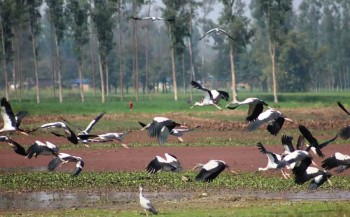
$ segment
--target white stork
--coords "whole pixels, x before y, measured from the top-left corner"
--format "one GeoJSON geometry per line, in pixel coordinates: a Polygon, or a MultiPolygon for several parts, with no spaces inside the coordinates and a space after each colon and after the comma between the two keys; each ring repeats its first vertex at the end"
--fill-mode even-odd
{"type": "Polygon", "coordinates": [[[139,188],[139,198],[141,207],[143,208],[146,213],[146,216],[148,216],[148,212],[150,212],[156,215],[159,213],[157,211],[151,202],[150,200],[145,197],[144,198],[143,192],[143,188],[141,185],[139,188]]]}
{"type": "Polygon", "coordinates": [[[161,20],[168,21],[173,21],[176,19],[172,18],[167,19],[160,17],[151,17],[153,16],[147,17],[137,17],[131,16],[129,17],[135,20],[150,20],[154,22],[155,21],[163,21],[161,20]]]}
{"type": "Polygon", "coordinates": [[[76,166],[74,172],[73,170],[72,176],[78,176],[82,170],[84,166],[84,162],[81,157],[78,157],[74,156],[64,153],[59,153],[58,155],[53,158],[54,159],[50,161],[48,165],[48,170],[51,171],[55,170],[57,167],[70,162],[76,162],[76,166]]]}
{"type": "MultiPolygon", "coordinates": [[[[48,123],[41,125],[41,126],[30,131],[31,132],[37,131],[39,129],[43,129],[58,128],[62,128],[66,132],[67,136],[66,138],[71,142],[74,144],[78,144],[78,139],[76,135],[65,123],[61,122],[51,122],[53,123],[48,123]]],[[[62,136],[62,135],[52,132],[53,135],[58,136],[62,136]]]]}
{"type": "Polygon", "coordinates": [[[307,151],[300,150],[296,150],[288,154],[282,155],[282,159],[278,164],[277,168],[283,168],[287,166],[289,166],[294,163],[293,170],[296,166],[297,168],[305,158],[311,159],[310,160],[310,164],[312,160],[312,158],[307,151]]]}
{"type": "Polygon", "coordinates": [[[199,173],[196,177],[195,180],[197,181],[210,182],[214,180],[225,168],[228,168],[232,174],[238,175],[239,174],[234,171],[229,169],[229,167],[224,161],[220,160],[211,160],[204,164],[197,164],[193,169],[193,170],[200,167],[202,168],[199,173]]]}
{"type": "Polygon", "coordinates": [[[165,153],[165,159],[159,156],[157,156],[147,165],[146,170],[148,172],[152,174],[155,173],[162,171],[178,172],[182,171],[183,168],[182,167],[176,156],[173,155],[168,153],[165,153]]]}
{"type": "Polygon", "coordinates": [[[317,189],[320,186],[325,182],[328,181],[331,186],[332,184],[329,179],[331,176],[331,174],[324,170],[321,170],[315,167],[310,167],[311,161],[312,163],[311,157],[306,157],[308,158],[303,158],[298,165],[297,165],[293,168],[293,172],[295,176],[295,180],[294,180],[296,184],[301,185],[310,180],[311,179],[313,179],[310,184],[309,183],[308,189],[313,190],[317,189]]]}
{"type": "Polygon", "coordinates": [[[264,106],[268,106],[268,104],[264,102],[264,101],[257,98],[249,97],[251,98],[248,98],[243,101],[239,101],[236,99],[226,105],[226,107],[232,110],[242,105],[249,105],[249,108],[247,114],[246,120],[250,122],[256,120],[261,113],[263,112],[264,106]],[[232,105],[233,107],[230,106],[232,105]]]}
{"type": "Polygon", "coordinates": [[[186,127],[168,118],[164,117],[155,117],[152,122],[148,124],[144,126],[144,125],[142,122],[139,122],[142,127],[143,125],[144,127],[140,130],[147,130],[149,136],[157,138],[159,144],[164,144],[166,141],[170,133],[174,128],[179,127],[186,127]]]}
{"type": "Polygon", "coordinates": [[[35,154],[35,158],[37,158],[40,154],[43,155],[57,155],[59,151],[59,149],[57,146],[52,143],[47,141],[44,143],[40,141],[36,140],[28,149],[26,158],[31,159],[35,154]]]}
{"type": "MultiPolygon", "coordinates": [[[[100,113],[96,118],[91,121],[85,129],[81,129],[81,128],[77,126],[77,127],[80,131],[77,135],[78,140],[83,141],[81,142],[85,144],[89,143],[89,138],[94,138],[98,136],[96,135],[90,135],[90,132],[94,126],[106,113],[107,112],[102,112],[104,113],[100,113]]],[[[62,118],[60,119],[64,120],[67,123],[73,125],[68,121],[62,118]]]]}
{"type": "Polygon", "coordinates": [[[336,171],[337,173],[341,173],[342,172],[350,167],[350,156],[348,155],[343,154],[339,152],[337,152],[330,157],[326,159],[322,162],[322,167],[326,169],[327,170],[333,169],[333,168],[337,167],[336,171]]]}
{"type": "Polygon", "coordinates": [[[271,108],[261,113],[257,118],[257,119],[249,123],[248,128],[249,132],[255,130],[265,123],[268,123],[267,129],[271,134],[276,136],[282,128],[285,121],[289,121],[292,122],[294,121],[286,117],[279,111],[273,108],[271,108]]]}
{"type": "Polygon", "coordinates": [[[90,142],[103,142],[116,141],[120,142],[123,147],[128,149],[129,148],[127,144],[122,143],[122,141],[127,134],[132,131],[125,131],[127,132],[119,133],[113,132],[102,134],[97,135],[97,137],[92,139],[87,140],[90,142]]]}
{"type": "MultiPolygon", "coordinates": [[[[258,143],[257,146],[259,150],[262,154],[266,155],[266,156],[268,160],[267,166],[264,168],[260,167],[259,166],[258,171],[261,171],[274,170],[278,168],[278,165],[279,163],[282,159],[281,155],[268,151],[266,149],[263,145],[262,143],[258,143]]],[[[283,170],[283,168],[282,167],[281,172],[282,174],[285,179],[289,178],[290,175],[283,170]]]]}
{"type": "Polygon", "coordinates": [[[338,134],[334,137],[329,140],[326,141],[321,144],[319,144],[317,140],[305,126],[301,125],[299,125],[299,130],[301,133],[310,144],[311,145],[307,146],[306,151],[308,151],[313,148],[314,148],[313,151],[317,153],[318,156],[323,157],[324,157],[324,155],[321,150],[322,148],[326,146],[330,143],[336,140],[338,136],[338,134]]]}
{"type": "Polygon", "coordinates": [[[1,113],[4,124],[2,128],[0,129],[0,133],[3,132],[14,132],[16,131],[21,133],[25,135],[29,135],[24,130],[19,128],[22,118],[26,116],[28,114],[26,111],[22,111],[20,112],[15,116],[12,109],[10,104],[4,96],[1,101],[1,113]]]}
{"type": "MultiPolygon", "coordinates": [[[[350,137],[350,125],[348,126],[347,126],[341,129],[339,135],[342,139],[349,139],[350,137]]],[[[339,102],[337,102],[338,106],[347,114],[350,115],[350,112],[339,102]]]]}
{"type": "Polygon", "coordinates": [[[27,155],[27,153],[25,149],[19,144],[13,140],[9,138],[6,136],[0,136],[0,142],[6,142],[11,146],[13,147],[14,152],[20,155],[25,156],[27,155]]]}
{"type": "MultiPolygon", "coordinates": [[[[173,136],[177,137],[177,139],[181,142],[183,142],[182,135],[183,137],[184,133],[186,133],[194,130],[201,127],[202,126],[197,126],[193,128],[183,128],[185,127],[179,128],[175,128],[170,131],[169,134],[173,136]]],[[[140,126],[141,124],[142,129],[146,127],[147,130],[148,128],[147,124],[144,123],[139,121],[140,126]]]]}
{"type": "Polygon", "coordinates": [[[223,99],[227,101],[229,100],[229,93],[219,90],[210,90],[203,87],[197,82],[195,81],[191,81],[191,85],[195,88],[205,91],[205,96],[201,102],[195,102],[195,104],[190,108],[192,109],[197,106],[205,106],[212,105],[216,107],[217,109],[222,110],[222,108],[218,106],[218,104],[220,101],[220,99],[223,99]]]}
{"type": "Polygon", "coordinates": [[[231,36],[224,30],[220,28],[215,28],[211,29],[208,31],[200,38],[198,39],[200,40],[206,36],[207,35],[213,32],[218,33],[216,34],[221,33],[222,33],[229,37],[231,40],[234,40],[232,36],[231,36]]]}

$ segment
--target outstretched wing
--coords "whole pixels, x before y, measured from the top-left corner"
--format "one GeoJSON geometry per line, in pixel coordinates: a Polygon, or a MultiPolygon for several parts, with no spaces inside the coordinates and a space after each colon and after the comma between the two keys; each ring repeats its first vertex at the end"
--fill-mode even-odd
{"type": "Polygon", "coordinates": [[[338,106],[347,114],[350,115],[350,112],[339,102],[337,102],[338,106]]]}

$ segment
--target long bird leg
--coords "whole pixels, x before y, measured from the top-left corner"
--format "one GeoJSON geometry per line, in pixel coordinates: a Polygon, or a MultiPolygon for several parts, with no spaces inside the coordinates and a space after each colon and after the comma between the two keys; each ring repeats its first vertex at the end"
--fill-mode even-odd
{"type": "Polygon", "coordinates": [[[333,185],[329,178],[327,178],[327,180],[330,185],[330,186],[334,186],[333,185]]]}
{"type": "Polygon", "coordinates": [[[290,178],[290,174],[286,172],[282,169],[281,168],[281,172],[282,174],[285,179],[289,179],[290,178]]]}
{"type": "Polygon", "coordinates": [[[215,104],[215,103],[211,104],[214,105],[217,109],[222,110],[222,108],[215,104]]]}
{"type": "Polygon", "coordinates": [[[312,164],[317,167],[320,167],[315,163],[312,159],[312,164]]]}

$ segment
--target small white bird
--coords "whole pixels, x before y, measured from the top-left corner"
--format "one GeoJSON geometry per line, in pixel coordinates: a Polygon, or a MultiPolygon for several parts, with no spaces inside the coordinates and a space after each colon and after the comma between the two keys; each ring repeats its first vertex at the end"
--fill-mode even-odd
{"type": "Polygon", "coordinates": [[[213,32],[218,33],[216,34],[221,33],[222,33],[226,35],[232,40],[234,40],[233,37],[228,34],[225,30],[218,28],[214,28],[210,30],[205,33],[199,40],[200,40],[206,36],[207,35],[213,32]]]}
{"type": "Polygon", "coordinates": [[[251,131],[255,130],[265,123],[268,123],[267,129],[271,134],[276,136],[282,128],[283,125],[285,121],[293,122],[293,120],[286,117],[279,111],[273,108],[271,108],[263,112],[258,116],[256,120],[252,121],[248,126],[248,130],[251,131]]]}
{"type": "Polygon", "coordinates": [[[84,166],[84,162],[81,157],[78,157],[74,156],[64,153],[59,153],[58,155],[53,158],[54,159],[50,161],[48,165],[48,170],[51,171],[55,170],[58,166],[62,166],[64,164],[71,162],[76,162],[76,166],[74,172],[73,170],[72,176],[78,176],[82,170],[84,166]]]}
{"type": "Polygon", "coordinates": [[[211,160],[204,164],[197,164],[193,169],[193,170],[197,168],[202,168],[199,173],[196,177],[195,180],[197,181],[210,182],[214,180],[225,168],[228,168],[230,172],[234,174],[235,175],[237,175],[238,174],[234,171],[229,169],[229,167],[224,161],[220,160],[211,160]]]}
{"type": "Polygon", "coordinates": [[[0,133],[3,132],[7,132],[11,133],[16,131],[21,133],[25,135],[29,135],[24,130],[19,128],[22,118],[26,116],[28,114],[26,111],[22,111],[20,112],[15,116],[12,109],[10,104],[4,96],[1,101],[1,113],[4,124],[2,128],[0,129],[0,133]]]}
{"type": "Polygon", "coordinates": [[[264,106],[268,106],[268,104],[264,102],[264,101],[257,98],[250,97],[241,102],[235,99],[225,106],[230,109],[235,109],[240,106],[243,105],[249,105],[249,107],[246,119],[248,121],[253,121],[258,118],[259,115],[263,112],[264,106]],[[233,107],[229,106],[232,105],[233,107]]]}
{"type": "Polygon", "coordinates": [[[222,110],[222,108],[218,106],[218,102],[219,103],[221,99],[223,99],[227,101],[229,100],[229,93],[219,90],[210,90],[205,88],[197,82],[195,81],[191,81],[191,85],[195,88],[205,91],[205,95],[202,101],[200,102],[195,102],[195,104],[190,108],[192,109],[197,106],[205,106],[212,105],[216,107],[217,109],[222,110]]]}
{"type": "Polygon", "coordinates": [[[52,143],[47,141],[44,143],[40,141],[36,140],[28,149],[26,158],[31,159],[35,154],[35,158],[37,158],[40,154],[43,155],[57,155],[59,151],[59,149],[57,146],[52,143]]]}
{"type": "Polygon", "coordinates": [[[165,159],[159,156],[156,156],[148,165],[147,164],[146,171],[152,174],[155,173],[162,171],[164,171],[177,172],[182,171],[183,168],[182,167],[176,156],[173,155],[168,153],[164,153],[166,159],[165,159]]]}
{"type": "Polygon", "coordinates": [[[326,159],[322,162],[322,167],[326,169],[327,170],[333,169],[333,168],[337,167],[336,171],[337,173],[341,173],[342,172],[350,167],[350,156],[348,155],[343,154],[339,152],[337,152],[330,157],[326,159]]]}
{"type": "Polygon", "coordinates": [[[148,212],[150,212],[156,215],[159,213],[157,211],[151,202],[150,200],[145,197],[144,198],[143,192],[143,188],[141,185],[139,188],[139,198],[141,207],[143,208],[146,213],[146,216],[148,216],[148,212]]]}

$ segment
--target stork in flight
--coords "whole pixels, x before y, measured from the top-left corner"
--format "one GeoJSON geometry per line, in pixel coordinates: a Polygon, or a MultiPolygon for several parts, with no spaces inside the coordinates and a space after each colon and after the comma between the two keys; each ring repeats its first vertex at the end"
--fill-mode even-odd
{"type": "Polygon", "coordinates": [[[261,113],[257,118],[257,119],[249,123],[248,128],[249,132],[255,130],[259,127],[265,123],[268,123],[267,130],[267,131],[276,136],[282,128],[283,125],[285,121],[293,122],[293,120],[286,117],[279,111],[277,109],[271,108],[261,113]]]}
{"type": "Polygon", "coordinates": [[[36,140],[28,149],[26,158],[31,159],[34,155],[36,159],[40,154],[43,155],[57,155],[59,151],[59,148],[51,142],[47,141],[44,143],[40,141],[36,140]]]}
{"type": "Polygon", "coordinates": [[[229,37],[231,40],[234,40],[232,36],[231,36],[224,30],[220,28],[214,28],[212,29],[211,29],[204,34],[200,39],[199,37],[199,40],[203,39],[205,36],[213,32],[218,33],[216,34],[222,33],[229,37]]]}
{"type": "Polygon", "coordinates": [[[221,90],[210,90],[203,87],[202,85],[195,81],[191,81],[191,84],[193,87],[203,91],[205,91],[205,96],[201,102],[195,102],[195,104],[190,108],[192,109],[197,106],[205,106],[212,105],[216,107],[217,109],[222,110],[222,108],[218,106],[218,102],[219,103],[221,99],[223,99],[227,101],[229,100],[229,93],[226,92],[221,90]]]}
{"type": "Polygon", "coordinates": [[[235,99],[225,106],[230,109],[235,109],[240,106],[243,105],[249,105],[249,107],[246,119],[248,122],[256,120],[261,113],[263,112],[264,106],[268,106],[269,105],[262,100],[257,98],[251,97],[241,101],[239,101],[235,99]]]}
{"type": "Polygon", "coordinates": [[[157,138],[159,144],[164,144],[166,141],[170,133],[177,127],[186,127],[168,118],[164,117],[155,117],[151,123],[145,125],[144,123],[140,122],[139,122],[141,126],[145,126],[140,130],[147,130],[149,136],[157,138]]]}
{"type": "Polygon", "coordinates": [[[0,136],[0,142],[6,142],[11,146],[13,147],[14,152],[18,154],[23,156],[27,156],[27,151],[19,144],[13,140],[9,138],[6,136],[0,136]]]}
{"type": "Polygon", "coordinates": [[[350,156],[348,155],[343,154],[339,152],[337,152],[330,157],[326,159],[322,162],[322,167],[326,169],[327,170],[329,170],[337,167],[337,169],[335,170],[337,173],[341,173],[342,172],[350,167],[350,156]]]}
{"type": "Polygon", "coordinates": [[[155,173],[162,171],[164,171],[177,172],[182,171],[183,168],[182,167],[176,156],[173,155],[168,153],[164,153],[166,159],[165,159],[159,156],[156,156],[148,165],[147,164],[146,171],[152,174],[155,173]]]}
{"type": "Polygon", "coordinates": [[[224,161],[220,160],[211,160],[204,164],[197,164],[193,169],[193,170],[197,168],[202,168],[199,173],[196,177],[195,179],[196,181],[211,182],[226,168],[230,170],[229,171],[235,175],[239,175],[236,172],[230,169],[229,168],[229,167],[224,161]]]}
{"type": "Polygon", "coordinates": [[[309,151],[310,149],[317,153],[318,156],[323,157],[324,157],[324,155],[321,150],[322,148],[326,146],[330,143],[336,140],[338,136],[338,134],[329,140],[326,141],[320,144],[319,143],[317,140],[305,126],[301,125],[298,126],[299,130],[301,133],[310,144],[306,149],[306,151],[309,151]]]}
{"type": "Polygon", "coordinates": [[[167,18],[157,17],[151,17],[153,16],[145,17],[138,17],[130,16],[131,19],[138,20],[149,20],[154,22],[157,21],[175,21],[175,19],[173,18],[165,19],[167,18]]]}
{"type": "MultiPolygon", "coordinates": [[[[349,139],[350,137],[350,125],[349,125],[345,127],[340,130],[339,136],[343,139],[349,139]]],[[[350,116],[350,112],[339,102],[337,102],[338,106],[347,114],[350,116]]]]}
{"type": "MultiPolygon", "coordinates": [[[[52,123],[48,123],[41,125],[41,126],[30,131],[31,132],[37,131],[39,129],[43,129],[58,128],[62,128],[66,132],[67,136],[66,138],[71,142],[74,144],[78,144],[78,139],[76,135],[65,123],[61,122],[50,122],[52,123]]],[[[52,133],[53,135],[58,136],[63,136],[61,135],[56,133],[52,133]]]]}
{"type": "Polygon", "coordinates": [[[72,174],[72,176],[78,176],[82,170],[84,166],[84,162],[81,157],[74,156],[64,153],[59,153],[58,155],[53,158],[54,159],[50,161],[48,166],[48,170],[51,171],[55,170],[58,166],[62,166],[64,164],[71,162],[75,162],[76,164],[75,169],[72,174]]]}
{"type": "Polygon", "coordinates": [[[10,132],[8,133],[16,132],[16,131],[21,133],[25,135],[27,135],[29,134],[22,129],[20,128],[21,120],[29,113],[25,111],[21,111],[15,115],[12,109],[10,104],[4,96],[1,101],[1,115],[4,123],[2,128],[0,129],[0,133],[3,132],[10,132]]]}

